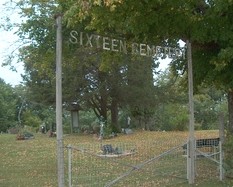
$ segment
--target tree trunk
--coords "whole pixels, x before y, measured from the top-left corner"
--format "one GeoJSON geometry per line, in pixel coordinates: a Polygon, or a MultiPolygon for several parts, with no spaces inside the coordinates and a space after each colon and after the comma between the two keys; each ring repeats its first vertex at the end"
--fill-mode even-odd
{"type": "Polygon", "coordinates": [[[121,128],[119,124],[118,123],[118,107],[117,100],[114,98],[112,98],[111,109],[111,122],[113,129],[114,132],[120,132],[121,130],[121,128]]]}
{"type": "Polygon", "coordinates": [[[100,116],[102,116],[107,123],[107,100],[105,99],[101,99],[100,105],[101,109],[100,112],[100,116]]]}
{"type": "Polygon", "coordinates": [[[233,90],[229,90],[228,95],[228,108],[229,118],[228,131],[232,136],[233,134],[233,90]]]}

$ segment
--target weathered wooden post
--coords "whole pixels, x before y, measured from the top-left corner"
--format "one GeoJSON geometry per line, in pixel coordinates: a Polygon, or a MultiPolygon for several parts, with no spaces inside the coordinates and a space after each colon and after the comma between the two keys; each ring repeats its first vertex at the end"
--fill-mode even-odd
{"type": "Polygon", "coordinates": [[[64,156],[63,137],[62,117],[62,15],[60,14],[55,15],[57,31],[56,38],[56,124],[57,144],[57,165],[58,183],[58,187],[64,187],[64,156]]]}
{"type": "Polygon", "coordinates": [[[192,57],[191,44],[188,40],[187,43],[187,51],[188,69],[188,74],[189,92],[189,139],[188,144],[189,144],[188,148],[187,161],[188,167],[187,165],[188,171],[188,178],[189,184],[193,184],[194,183],[195,175],[195,146],[194,127],[194,112],[193,93],[193,78],[192,61],[192,57]]]}

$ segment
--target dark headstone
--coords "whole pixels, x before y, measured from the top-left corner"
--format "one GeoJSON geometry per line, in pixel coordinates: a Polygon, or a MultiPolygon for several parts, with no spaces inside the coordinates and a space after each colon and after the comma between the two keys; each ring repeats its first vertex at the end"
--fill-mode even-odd
{"type": "Polygon", "coordinates": [[[110,154],[114,153],[114,149],[111,144],[110,144],[103,145],[103,149],[102,147],[103,154],[110,154]]]}

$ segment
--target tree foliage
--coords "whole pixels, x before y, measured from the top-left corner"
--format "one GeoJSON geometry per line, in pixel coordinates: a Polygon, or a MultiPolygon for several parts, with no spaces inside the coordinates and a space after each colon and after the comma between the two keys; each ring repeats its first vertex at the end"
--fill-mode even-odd
{"type": "MultiPolygon", "coordinates": [[[[120,130],[118,123],[118,110],[121,105],[127,106],[125,98],[134,98],[138,97],[149,100],[142,95],[153,91],[150,89],[143,89],[144,91],[139,91],[140,95],[136,94],[133,95],[134,91],[126,92],[127,88],[127,70],[128,62],[123,54],[116,54],[109,52],[104,52],[88,47],[83,49],[69,43],[68,39],[70,31],[73,29],[85,31],[89,25],[91,19],[84,19],[78,24],[71,25],[66,18],[63,23],[63,74],[63,102],[68,105],[73,102],[77,102],[81,105],[83,109],[92,107],[98,117],[103,116],[106,120],[110,110],[113,128],[120,130]],[[127,96],[129,92],[131,95],[127,96]]],[[[76,3],[71,1],[64,2],[46,1],[27,1],[21,0],[16,5],[20,10],[20,15],[25,18],[24,22],[21,24],[17,33],[22,41],[27,41],[20,49],[19,59],[24,62],[25,70],[24,78],[26,85],[29,89],[31,101],[42,102],[48,105],[54,105],[55,101],[55,31],[54,24],[55,22],[53,17],[56,11],[65,11],[70,9],[76,3]]],[[[152,78],[152,72],[149,65],[147,70],[149,74],[142,73],[141,78],[147,80],[152,79],[149,81],[145,81],[142,85],[153,85],[152,78]]],[[[117,31],[112,30],[107,34],[118,35],[117,31]]],[[[135,72],[130,74],[139,74],[134,67],[135,72]]],[[[98,32],[98,29],[93,28],[92,31],[98,32]]],[[[141,70],[145,69],[141,63],[141,70]]]]}
{"type": "MultiPolygon", "coordinates": [[[[232,67],[232,21],[231,17],[232,11],[232,1],[223,2],[219,0],[187,0],[172,1],[156,0],[152,1],[144,0],[135,1],[131,0],[107,0],[101,1],[97,0],[61,1],[27,1],[21,0],[17,5],[20,9],[21,16],[26,18],[23,24],[20,25],[18,33],[22,40],[29,39],[30,43],[21,48],[20,54],[21,60],[25,62],[26,72],[25,79],[33,94],[34,99],[45,101],[49,103],[54,103],[55,78],[55,65],[54,61],[55,41],[55,33],[53,15],[57,12],[63,12],[64,62],[63,60],[64,73],[63,77],[64,93],[64,100],[68,102],[77,101],[86,107],[92,107],[98,116],[102,115],[107,116],[107,111],[111,110],[113,114],[120,105],[124,106],[128,104],[133,108],[135,104],[143,108],[135,116],[140,116],[143,112],[149,100],[153,100],[151,74],[149,71],[153,66],[148,65],[148,69],[142,66],[134,65],[130,66],[131,61],[138,61],[130,57],[128,60],[123,60],[123,55],[117,55],[110,53],[100,53],[92,48],[81,49],[69,44],[68,40],[69,32],[73,29],[80,31],[88,31],[117,36],[124,38],[128,41],[137,41],[152,44],[168,46],[179,46],[178,40],[191,41],[193,50],[194,84],[195,88],[204,83],[214,85],[218,88],[222,89],[228,93],[228,98],[230,122],[229,129],[231,132],[233,125],[233,109],[232,75],[231,71],[232,67]],[[140,70],[143,69],[149,72],[146,77],[140,70]],[[147,80],[142,84],[140,83],[139,79],[147,80]],[[141,76],[133,76],[130,84],[131,77],[134,73],[141,76]],[[144,99],[139,104],[137,98],[144,99]],[[132,67],[140,67],[137,69],[132,67]],[[133,69],[133,73],[129,72],[133,69]],[[137,82],[134,86],[133,82],[137,82]],[[130,92],[133,88],[134,92],[130,92]],[[143,94],[143,90],[147,90],[143,94]]],[[[186,77],[187,64],[187,60],[173,60],[172,65],[176,73],[183,72],[186,77]]]]}
{"type": "MultiPolygon", "coordinates": [[[[95,29],[101,32],[115,31],[129,39],[136,39],[149,42],[167,45],[176,45],[178,40],[182,39],[183,41],[190,40],[192,44],[193,52],[194,74],[195,86],[199,85],[204,81],[208,83],[214,84],[228,93],[229,97],[228,96],[230,123],[229,129],[232,133],[233,121],[232,82],[233,78],[231,73],[232,67],[232,26],[232,18],[231,20],[233,2],[229,1],[211,0],[207,1],[201,0],[192,0],[188,1],[184,0],[174,1],[169,2],[158,0],[153,1],[141,0],[136,2],[131,0],[127,1],[117,1],[88,1],[80,1],[81,3],[75,3],[67,10],[65,15],[70,26],[86,20],[90,20],[88,28],[95,29]],[[70,19],[73,17],[77,19],[70,19]]],[[[173,61],[174,65],[179,61],[173,61]]],[[[182,69],[187,66],[180,66],[182,69]]]]}
{"type": "Polygon", "coordinates": [[[6,132],[10,127],[14,127],[17,123],[17,98],[12,87],[8,84],[6,84],[1,78],[0,81],[0,132],[6,132]]]}

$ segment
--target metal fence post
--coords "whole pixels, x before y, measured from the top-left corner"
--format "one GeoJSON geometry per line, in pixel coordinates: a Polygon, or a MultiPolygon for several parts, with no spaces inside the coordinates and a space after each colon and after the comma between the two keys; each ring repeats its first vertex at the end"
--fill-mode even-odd
{"type": "Polygon", "coordinates": [[[69,187],[72,187],[72,148],[70,144],[68,146],[68,173],[69,187]]]}
{"type": "Polygon", "coordinates": [[[187,158],[187,180],[189,180],[189,174],[190,176],[189,171],[190,173],[189,166],[189,162],[190,162],[189,158],[190,152],[189,153],[190,148],[189,147],[190,143],[188,139],[187,144],[186,154],[187,158]]]}
{"type": "Polygon", "coordinates": [[[220,139],[219,144],[219,155],[220,153],[219,160],[220,158],[219,162],[220,176],[220,180],[221,182],[224,178],[223,162],[223,153],[222,146],[222,142],[220,139]]]}

